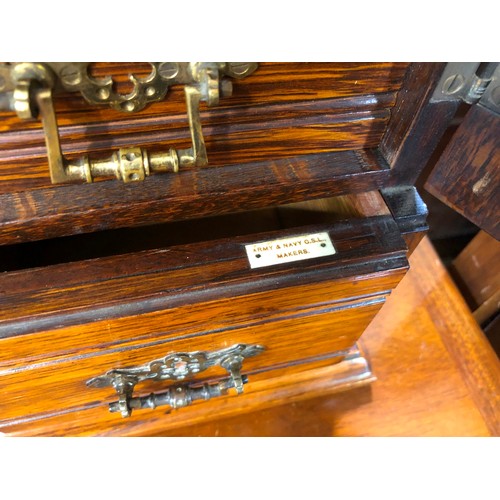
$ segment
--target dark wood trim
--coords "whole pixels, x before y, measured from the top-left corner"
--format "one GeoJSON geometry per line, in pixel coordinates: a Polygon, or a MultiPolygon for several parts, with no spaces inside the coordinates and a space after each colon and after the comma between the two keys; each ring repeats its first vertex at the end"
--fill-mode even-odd
{"type": "Polygon", "coordinates": [[[416,247],[428,230],[427,220],[428,211],[426,206],[415,187],[398,186],[380,190],[383,198],[394,218],[408,247],[408,255],[410,255],[416,247]]]}
{"type": "Polygon", "coordinates": [[[424,186],[433,195],[500,241],[500,151],[498,146],[500,134],[500,119],[499,115],[480,105],[474,105],[468,111],[465,117],[432,170],[424,186]]]}
{"type": "Polygon", "coordinates": [[[412,63],[408,69],[401,89],[396,100],[386,132],[383,137],[379,149],[388,162],[391,168],[391,174],[390,185],[414,185],[455,115],[459,105],[459,100],[434,103],[430,102],[435,87],[440,78],[446,63],[412,63]]]}
{"type": "Polygon", "coordinates": [[[389,176],[388,165],[375,150],[361,150],[330,153],[223,167],[187,170],[175,175],[160,175],[151,177],[139,184],[125,185],[112,182],[103,182],[92,185],[72,185],[12,193],[0,195],[0,205],[3,209],[0,215],[0,244],[4,245],[90,232],[113,228],[138,226],[240,211],[293,202],[375,190],[385,185],[389,176]]]}

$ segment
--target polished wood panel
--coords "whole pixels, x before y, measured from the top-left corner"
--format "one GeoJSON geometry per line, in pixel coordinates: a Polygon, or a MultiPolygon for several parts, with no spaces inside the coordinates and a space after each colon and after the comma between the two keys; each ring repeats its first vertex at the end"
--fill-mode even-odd
{"type": "MultiPolygon", "coordinates": [[[[249,324],[259,325],[267,321],[276,321],[288,317],[300,317],[358,304],[368,300],[377,302],[397,284],[404,274],[405,268],[390,272],[369,274],[350,279],[336,280],[306,286],[302,285],[252,294],[239,297],[219,299],[194,306],[179,306],[146,313],[129,315],[113,318],[113,310],[106,310],[107,317],[86,323],[85,334],[81,334],[81,325],[70,326],[64,321],[52,321],[52,325],[39,332],[28,333],[38,328],[29,329],[30,323],[17,329],[24,334],[14,336],[14,323],[2,341],[3,349],[0,353],[0,369],[15,369],[28,363],[39,363],[83,355],[93,355],[103,348],[117,351],[133,344],[152,342],[162,332],[173,338],[182,337],[196,332],[213,331],[223,331],[229,328],[242,328],[249,324]]],[[[42,325],[35,325],[40,329],[42,325]]]]}
{"type": "MultiPolygon", "coordinates": [[[[252,75],[241,80],[235,80],[231,97],[221,99],[220,105],[213,109],[221,110],[233,108],[253,108],[264,103],[273,104],[312,101],[347,98],[396,92],[400,88],[408,63],[379,63],[375,62],[363,63],[309,63],[303,62],[271,63],[259,63],[259,67],[252,75]]],[[[110,121],[129,122],[132,115],[116,111],[106,106],[96,106],[88,104],[78,93],[61,93],[55,101],[56,111],[60,117],[59,121],[62,126],[74,123],[86,124],[110,121]]],[[[171,113],[185,114],[183,86],[173,86],[165,99],[140,111],[134,115],[140,118],[171,113]]],[[[20,123],[13,113],[1,112],[2,122],[0,131],[13,130],[40,129],[41,125],[37,121],[20,123]]],[[[120,79],[131,71],[131,63],[109,63],[99,71],[102,77],[110,72],[115,78],[120,79]]]]}
{"type": "MultiPolygon", "coordinates": [[[[256,322],[218,331],[210,329],[181,336],[171,336],[168,331],[157,332],[149,331],[150,342],[134,341],[111,349],[101,345],[94,346],[92,353],[80,353],[57,360],[45,359],[40,363],[32,363],[0,371],[0,388],[2,392],[0,430],[4,421],[9,424],[17,419],[44,413],[50,414],[70,410],[79,411],[100,400],[103,416],[107,414],[106,404],[117,399],[113,388],[86,388],[85,382],[114,368],[136,366],[162,357],[172,352],[213,351],[241,343],[262,345],[267,349],[260,355],[244,360],[243,372],[257,370],[269,370],[278,365],[289,365],[304,359],[329,355],[334,358],[336,352],[344,351],[352,347],[384,302],[384,295],[370,299],[354,301],[324,310],[309,311],[302,315],[292,315],[277,319],[271,317],[262,322],[256,322]]],[[[170,384],[145,381],[138,385],[135,392],[139,395],[146,395],[154,391],[165,390],[170,384]]],[[[208,372],[202,372],[189,380],[206,381],[218,377],[228,376],[222,368],[214,367],[208,372]]],[[[83,337],[86,333],[86,326],[82,325],[76,334],[83,337]]],[[[136,423],[133,415],[128,423],[133,427],[136,423]]],[[[126,332],[130,333],[130,325],[125,325],[126,332]]],[[[137,412],[140,419],[144,418],[143,412],[137,412]]],[[[4,341],[5,348],[9,349],[9,342],[4,341]]]]}
{"type": "Polygon", "coordinates": [[[331,366],[332,360],[311,360],[306,369],[281,368],[271,377],[267,374],[253,374],[242,397],[227,396],[222,402],[209,401],[166,415],[160,411],[134,414],[135,426],[113,414],[107,414],[98,404],[78,411],[47,416],[41,426],[37,420],[29,417],[3,427],[2,432],[13,435],[118,435],[213,436],[477,436],[500,435],[500,365],[449,276],[428,241],[424,240],[410,257],[411,269],[362,337],[363,345],[377,380],[371,387],[356,389],[331,396],[336,364],[331,366]]]}
{"type": "Polygon", "coordinates": [[[0,325],[1,335],[7,336],[50,327],[56,324],[71,324],[98,319],[100,314],[111,317],[172,307],[278,289],[301,284],[310,284],[374,273],[382,273],[405,265],[404,254],[406,247],[392,218],[386,215],[363,219],[355,219],[327,225],[303,226],[291,229],[171,247],[161,250],[124,255],[98,260],[91,260],[0,274],[0,325]],[[250,269],[243,245],[288,236],[321,232],[328,231],[337,251],[334,255],[301,261],[300,266],[294,263],[258,269],[250,269]]]}
{"type": "MultiPolygon", "coordinates": [[[[197,241],[202,239],[211,240],[304,225],[323,223],[330,224],[341,220],[392,214],[379,190],[353,194],[282,205],[275,207],[149,226],[116,230],[100,231],[96,233],[24,243],[24,244],[0,246],[0,268],[10,271],[111,256],[119,254],[138,252],[197,241]]],[[[393,216],[408,246],[408,236],[415,237],[418,231],[426,230],[425,218],[426,206],[415,202],[420,199],[417,192],[410,191],[413,203],[398,203],[392,209],[393,216]]],[[[405,195],[396,199],[407,199],[405,195]]]]}
{"type": "MultiPolygon", "coordinates": [[[[373,190],[383,186],[389,174],[385,160],[371,149],[377,148],[386,127],[407,67],[407,63],[263,63],[253,75],[234,84],[234,96],[222,100],[221,106],[208,110],[203,106],[201,112],[210,166],[202,169],[186,169],[177,175],[152,176],[139,185],[125,185],[114,180],[86,185],[50,185],[45,148],[40,122],[19,121],[13,113],[0,113],[0,244],[4,245],[123,227],[129,227],[231,212],[335,195],[373,190]]],[[[65,93],[57,97],[56,106],[63,150],[69,158],[94,151],[97,157],[107,156],[112,149],[133,145],[146,147],[152,151],[187,147],[190,141],[182,88],[174,87],[167,98],[133,115],[88,105],[77,95],[65,93]]],[[[132,66],[118,63],[107,67],[113,74],[124,76],[132,66]]],[[[107,71],[104,63],[98,71],[107,71]]]]}
{"type": "Polygon", "coordinates": [[[489,233],[500,241],[500,168],[500,149],[497,144],[500,136],[500,118],[497,114],[479,105],[475,105],[470,108],[455,134],[436,164],[427,180],[425,187],[428,191],[446,204],[489,233]]]}
{"type": "MultiPolygon", "coordinates": [[[[467,311],[463,298],[447,273],[429,265],[426,269],[422,271],[418,289],[429,298],[429,304],[427,309],[440,331],[442,340],[459,370],[472,398],[492,433],[500,436],[500,361],[485,338],[477,323],[467,311]],[[441,290],[435,280],[441,278],[441,290]]],[[[438,257],[434,254],[435,264],[438,257]]]]}
{"type": "Polygon", "coordinates": [[[208,216],[324,197],[369,191],[383,186],[389,175],[388,166],[376,151],[364,150],[305,156],[284,160],[270,160],[265,162],[208,169],[185,170],[175,175],[154,176],[141,183],[127,184],[104,182],[93,185],[72,185],[9,193],[0,195],[0,244],[4,245],[115,228],[145,225],[161,222],[208,216]]]}
{"type": "MultiPolygon", "coordinates": [[[[382,110],[353,112],[359,105],[349,102],[344,105],[352,110],[343,115],[331,115],[336,103],[331,103],[316,111],[317,115],[277,119],[280,111],[267,108],[253,117],[254,123],[239,123],[241,119],[229,117],[219,122],[211,111],[208,117],[202,116],[202,120],[211,124],[203,127],[210,167],[249,163],[269,159],[290,158],[301,155],[354,149],[373,148],[377,146],[389,118],[389,110],[382,110]]],[[[82,155],[90,154],[92,158],[107,157],[118,148],[136,146],[146,148],[152,152],[168,150],[171,146],[180,149],[190,148],[190,134],[185,117],[174,121],[177,128],[172,128],[172,120],[165,118],[149,123],[141,123],[141,129],[116,137],[107,135],[108,130],[117,129],[115,123],[97,126],[78,126],[79,135],[66,133],[62,136],[68,143],[63,150],[68,159],[77,158],[82,155]]],[[[0,163],[0,194],[20,189],[35,189],[51,187],[43,134],[7,134],[3,138],[6,144],[1,152],[0,163]]],[[[308,114],[312,111],[308,107],[307,111],[297,110],[296,114],[301,113],[308,114]]],[[[134,127],[138,127],[137,121],[131,121],[134,127]]],[[[96,182],[105,181],[97,177],[96,182]]],[[[291,106],[284,108],[289,111],[291,106]]]]}
{"type": "MultiPolygon", "coordinates": [[[[204,106],[201,114],[210,165],[217,166],[266,160],[270,156],[275,159],[318,152],[376,147],[385,129],[389,116],[389,109],[394,105],[395,92],[399,89],[407,64],[403,63],[262,63],[254,74],[234,83],[234,95],[221,100],[221,105],[209,110],[204,106]]],[[[56,111],[61,130],[62,148],[69,156],[92,152],[105,156],[113,149],[125,146],[140,146],[156,150],[169,147],[186,148],[190,141],[182,86],[175,86],[163,101],[156,103],[133,115],[102,107],[88,105],[79,94],[62,94],[56,98],[56,111]]],[[[40,122],[19,120],[14,113],[1,113],[0,118],[0,192],[50,187],[43,136],[40,122]]],[[[123,63],[100,67],[101,72],[112,71],[116,76],[130,72],[131,64],[123,63]]]]}
{"type": "Polygon", "coordinates": [[[361,338],[377,380],[369,387],[331,396],[325,395],[297,402],[282,401],[282,405],[260,411],[183,428],[176,428],[162,434],[172,436],[479,436],[500,435],[500,364],[428,240],[424,238],[410,258],[410,270],[361,338]]]}
{"type": "MultiPolygon", "coordinates": [[[[173,433],[181,433],[186,423],[201,424],[214,418],[221,418],[237,414],[242,416],[254,407],[274,406],[276,400],[300,400],[314,395],[337,392],[342,382],[339,377],[356,375],[342,366],[343,357],[334,356],[320,361],[310,360],[305,364],[282,368],[268,372],[250,373],[251,383],[245,386],[245,395],[236,397],[232,394],[216,400],[195,403],[192,407],[179,411],[136,412],[133,416],[134,426],[130,425],[129,419],[121,419],[117,415],[105,412],[100,404],[91,405],[76,411],[61,411],[51,414],[30,416],[12,421],[4,421],[1,428],[4,435],[15,436],[145,436],[157,434],[166,428],[179,429],[173,433]]],[[[348,381],[344,386],[351,387],[357,384],[348,381]]],[[[359,384],[366,383],[365,377],[359,384]]]]}
{"type": "MultiPolygon", "coordinates": [[[[177,175],[153,176],[139,186],[100,181],[94,185],[52,187],[46,183],[40,127],[0,132],[0,175],[5,174],[0,231],[3,245],[106,229],[146,225],[167,221],[160,230],[176,231],[169,243],[142,249],[127,244],[114,255],[81,262],[74,248],[87,239],[58,240],[64,263],[0,274],[0,369],[2,432],[14,435],[147,435],[168,432],[190,425],[337,390],[342,385],[346,356],[407,270],[407,242],[411,247],[423,230],[422,210],[403,210],[403,203],[387,203],[375,189],[385,187],[394,174],[378,149],[408,64],[363,64],[322,64],[301,66],[299,78],[290,77],[293,65],[264,64],[256,75],[256,88],[244,80],[248,93],[238,95],[213,112],[202,109],[211,164],[207,169],[186,169],[177,175]],[[85,381],[110,369],[140,364],[174,351],[213,350],[242,342],[264,344],[266,352],[244,362],[244,370],[252,379],[243,398],[225,397],[173,413],[166,424],[163,410],[136,412],[131,420],[108,414],[106,404],[117,399],[113,389],[86,389],[85,381]],[[250,270],[243,247],[247,243],[328,230],[338,253],[333,256],[263,269],[250,270]],[[257,209],[262,217],[262,228],[254,226],[257,209]],[[10,170],[12,162],[22,167],[20,176],[10,170]],[[255,210],[240,217],[232,212],[255,210]],[[271,89],[277,78],[283,85],[271,89]],[[260,91],[267,99],[257,103],[260,91]],[[228,233],[219,232],[230,222],[228,233]]],[[[61,123],[67,154],[75,154],[91,146],[97,154],[137,139],[154,149],[172,141],[188,145],[184,106],[178,90],[170,104],[176,111],[171,115],[145,113],[133,117],[105,112],[89,122],[90,114],[72,107],[70,94],[62,95],[61,123]]],[[[199,381],[226,376],[221,369],[197,375],[199,381]]],[[[156,383],[142,383],[140,391],[162,390],[156,383]]],[[[113,69],[123,73],[127,66],[118,64],[113,69]]],[[[405,130],[414,126],[403,119],[405,130]]],[[[122,229],[124,240],[132,237],[122,229]]]]}
{"type": "MultiPolygon", "coordinates": [[[[104,403],[114,398],[112,390],[86,390],[85,381],[112,368],[141,364],[174,351],[215,350],[237,343],[258,343],[266,346],[266,352],[245,362],[245,369],[256,373],[305,364],[307,360],[329,359],[341,361],[342,351],[351,348],[407,270],[406,247],[396,224],[379,193],[365,193],[360,196],[350,195],[340,199],[283,206],[275,210],[277,219],[264,212],[264,224],[280,222],[281,230],[207,241],[205,232],[195,236],[202,240],[162,249],[4,273],[0,278],[2,313],[0,349],[0,374],[4,400],[1,412],[8,427],[25,418],[43,421],[61,412],[91,410],[97,401],[104,403]],[[244,244],[311,232],[328,231],[337,251],[336,255],[265,268],[249,269],[244,244]],[[316,220],[324,223],[302,226],[316,220]],[[298,215],[302,212],[308,216],[302,220],[298,215]]],[[[83,433],[95,416],[89,412],[81,424],[83,433]]],[[[159,390],[155,384],[144,384],[144,390],[159,390]]],[[[194,237],[191,231],[185,231],[188,241],[194,237]]]]}

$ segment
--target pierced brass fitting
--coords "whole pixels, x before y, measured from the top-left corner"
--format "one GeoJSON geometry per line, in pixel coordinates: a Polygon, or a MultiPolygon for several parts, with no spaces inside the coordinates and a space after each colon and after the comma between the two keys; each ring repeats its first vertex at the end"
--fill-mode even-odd
{"type": "Polygon", "coordinates": [[[6,84],[2,88],[4,99],[0,101],[3,106],[16,111],[19,117],[24,119],[40,117],[44,128],[50,174],[52,183],[84,182],[91,183],[97,177],[114,177],[126,183],[142,181],[149,175],[162,172],[178,172],[180,167],[202,167],[208,164],[199,111],[200,101],[206,101],[208,106],[217,105],[220,97],[232,95],[232,83],[226,79],[221,79],[221,75],[242,78],[253,72],[257,67],[256,63],[151,63],[153,73],[142,80],[130,74],[130,79],[136,88],[128,95],[115,94],[112,88],[113,82],[111,78],[95,80],[88,75],[87,63],[18,63],[12,67],[6,64],[0,65],[0,76],[6,84]],[[67,160],[62,153],[59,134],[52,96],[57,84],[67,90],[79,90],[87,101],[94,104],[107,104],[116,109],[127,112],[138,111],[148,103],[164,98],[169,85],[183,82],[192,146],[187,149],[177,150],[170,148],[167,152],[151,153],[139,147],[122,148],[104,160],[91,160],[87,155],[74,160],[67,160]]]}

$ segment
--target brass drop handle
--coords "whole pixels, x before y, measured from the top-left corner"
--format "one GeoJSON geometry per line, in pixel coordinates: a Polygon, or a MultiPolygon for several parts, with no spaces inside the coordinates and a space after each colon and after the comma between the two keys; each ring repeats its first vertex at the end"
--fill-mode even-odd
{"type": "MultiPolygon", "coordinates": [[[[221,381],[214,383],[194,384],[196,383],[176,385],[171,387],[166,391],[159,393],[152,393],[148,396],[134,397],[129,397],[125,402],[121,401],[115,402],[109,405],[110,412],[121,412],[124,417],[130,416],[133,409],[143,409],[145,408],[154,409],[160,406],[169,406],[173,409],[183,408],[191,404],[197,400],[208,400],[228,393],[228,389],[236,387],[234,378],[228,378],[221,381]]],[[[243,376],[241,380],[241,385],[248,383],[248,376],[243,376]]]]}
{"type": "Polygon", "coordinates": [[[199,351],[187,353],[171,353],[163,358],[154,360],[144,365],[127,368],[113,369],[100,376],[88,380],[86,386],[100,388],[110,386],[114,388],[118,396],[118,401],[109,405],[110,412],[120,412],[123,417],[129,417],[134,408],[154,408],[161,405],[169,405],[173,408],[183,407],[198,399],[207,399],[227,393],[228,389],[235,388],[238,394],[243,393],[243,386],[247,380],[241,373],[242,364],[245,358],[256,356],[263,351],[265,347],[258,345],[236,344],[231,347],[213,352],[199,351]],[[166,392],[140,397],[133,397],[134,389],[137,383],[146,380],[162,381],[167,380],[179,381],[208,369],[213,366],[221,366],[229,373],[230,378],[216,383],[206,384],[193,381],[187,384],[170,387],[166,392]]]}
{"type": "Polygon", "coordinates": [[[104,160],[92,160],[86,155],[72,161],[67,160],[62,154],[59,135],[52,97],[52,90],[48,88],[40,88],[35,94],[41,119],[44,129],[51,180],[52,184],[80,181],[91,183],[97,177],[108,177],[113,176],[126,183],[131,182],[141,181],[153,173],[168,172],[178,172],[180,166],[204,166],[208,163],[199,114],[199,104],[201,96],[197,88],[186,86],[185,91],[192,144],[191,148],[178,151],[172,148],[167,152],[151,153],[139,147],[122,148],[104,160]]]}
{"type": "Polygon", "coordinates": [[[230,96],[232,92],[232,82],[224,77],[244,78],[257,68],[257,63],[150,63],[152,70],[147,78],[129,77],[134,86],[134,91],[126,95],[115,93],[112,78],[96,79],[88,75],[88,63],[20,63],[14,65],[0,64],[0,80],[3,84],[0,89],[0,109],[14,109],[20,118],[41,118],[45,135],[50,175],[53,184],[73,182],[91,182],[98,177],[115,177],[127,183],[141,181],[151,174],[163,172],[178,172],[179,168],[192,166],[201,167],[209,164],[201,124],[199,106],[202,100],[209,106],[217,105],[220,97],[230,96]],[[55,89],[62,88],[67,91],[80,91],[85,99],[91,104],[106,104],[120,111],[129,112],[138,111],[151,102],[160,100],[165,96],[169,86],[175,84],[185,84],[184,89],[191,140],[191,147],[187,149],[170,149],[164,152],[151,153],[139,147],[122,148],[104,160],[93,160],[86,155],[70,162],[62,155],[60,139],[52,97],[55,89]]]}

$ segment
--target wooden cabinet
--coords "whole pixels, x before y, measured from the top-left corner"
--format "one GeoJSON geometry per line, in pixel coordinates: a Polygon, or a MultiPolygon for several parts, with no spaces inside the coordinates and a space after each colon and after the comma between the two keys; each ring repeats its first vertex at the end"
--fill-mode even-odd
{"type": "MultiPolygon", "coordinates": [[[[477,87],[476,91],[469,93],[463,98],[468,105],[458,127],[434,166],[425,184],[425,188],[447,205],[464,216],[496,239],[500,239],[499,215],[500,211],[500,176],[499,172],[500,156],[498,141],[500,134],[500,102],[499,98],[500,66],[496,63],[481,63],[469,79],[475,82],[473,88],[477,87]]],[[[460,70],[465,74],[475,68],[476,64],[452,64],[444,73],[438,85],[446,86],[449,81],[460,70]]],[[[435,99],[451,98],[435,92],[435,99]]],[[[465,93],[466,86],[461,94],[465,93]]]]}
{"type": "MultiPolygon", "coordinates": [[[[457,108],[456,101],[432,102],[431,97],[445,64],[359,63],[354,64],[262,63],[254,73],[234,83],[233,96],[221,99],[219,107],[200,109],[209,165],[149,176],[142,182],[125,183],[104,178],[88,184],[51,185],[40,122],[22,122],[11,111],[2,113],[0,135],[0,259],[6,271],[0,275],[0,342],[1,432],[16,435],[152,435],[209,419],[239,414],[289,398],[306,398],[311,387],[322,387],[325,393],[369,383],[373,378],[369,362],[355,343],[408,269],[407,258],[426,230],[426,209],[413,185],[457,108]],[[215,397],[173,410],[170,405],[135,410],[126,419],[107,411],[108,404],[130,405],[131,397],[153,406],[151,394],[169,392],[170,402],[183,406],[193,394],[215,397]],[[188,360],[241,345],[259,346],[259,353],[236,361],[232,371],[227,360],[188,370],[188,360]],[[134,366],[142,379],[126,394],[122,383],[134,366]],[[88,380],[108,374],[116,386],[88,387],[88,380]],[[269,255],[271,260],[263,266],[254,262],[269,255]],[[234,387],[248,380],[239,396],[234,387]]],[[[98,156],[133,143],[152,151],[190,145],[181,85],[172,87],[171,95],[133,115],[86,104],[78,93],[53,92],[63,153],[68,159],[83,154],[98,156]]],[[[112,73],[118,80],[134,66],[119,64],[91,68],[95,75],[112,73]]]]}

